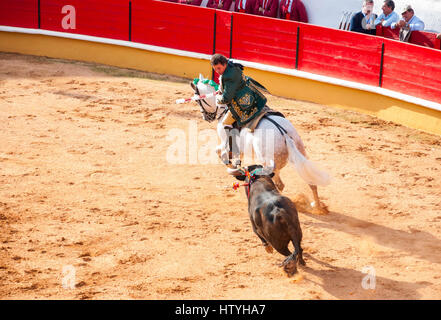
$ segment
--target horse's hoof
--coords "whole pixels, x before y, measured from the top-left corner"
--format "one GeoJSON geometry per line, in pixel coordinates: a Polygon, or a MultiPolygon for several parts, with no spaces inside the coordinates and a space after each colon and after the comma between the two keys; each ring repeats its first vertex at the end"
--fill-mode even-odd
{"type": "Polygon", "coordinates": [[[241,160],[239,159],[233,159],[231,162],[234,167],[239,168],[240,168],[241,164],[241,160]]]}
{"type": "Polygon", "coordinates": [[[273,249],[271,245],[265,245],[265,248],[266,252],[271,254],[272,252],[273,254],[273,249]]]}
{"type": "MultiPolygon", "coordinates": [[[[325,215],[329,213],[329,211],[326,205],[324,205],[321,203],[318,205],[314,205],[313,207],[311,202],[311,206],[312,208],[311,213],[319,215],[325,215]]],[[[314,204],[316,203],[314,202],[313,202],[314,204]]]]}
{"type": "Polygon", "coordinates": [[[230,159],[229,161],[228,153],[222,153],[221,156],[221,160],[223,164],[228,165],[230,164],[230,159]]]}

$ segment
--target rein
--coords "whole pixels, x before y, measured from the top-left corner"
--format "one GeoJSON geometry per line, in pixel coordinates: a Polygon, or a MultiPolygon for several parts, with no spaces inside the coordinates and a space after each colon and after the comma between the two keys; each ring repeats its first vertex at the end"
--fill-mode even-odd
{"type": "MultiPolygon", "coordinates": [[[[221,118],[227,113],[228,109],[229,108],[225,108],[223,112],[222,110],[222,113],[217,117],[217,121],[218,120],[221,118]]],[[[216,112],[217,114],[217,110],[216,108],[216,112]]]]}
{"type": "MultiPolygon", "coordinates": [[[[206,110],[203,105],[204,104],[208,106],[208,103],[203,99],[196,101],[200,104],[202,112],[204,115],[204,119],[208,121],[209,122],[211,122],[215,120],[220,118],[220,116],[217,119],[216,117],[219,108],[216,104],[216,110],[213,112],[212,113],[207,111],[206,110]]],[[[201,95],[200,94],[199,90],[196,85],[195,90],[197,95],[201,95]]],[[[222,112],[221,117],[223,114],[222,112]]]]}

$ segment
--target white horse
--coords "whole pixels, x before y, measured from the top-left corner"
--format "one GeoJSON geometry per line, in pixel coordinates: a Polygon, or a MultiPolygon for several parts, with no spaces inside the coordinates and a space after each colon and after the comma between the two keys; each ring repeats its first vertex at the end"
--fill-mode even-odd
{"type": "MultiPolygon", "coordinates": [[[[241,130],[239,135],[235,135],[237,147],[239,145],[240,159],[243,159],[244,152],[251,149],[261,164],[272,169],[274,173],[274,183],[281,192],[284,188],[284,184],[280,177],[280,170],[285,167],[288,161],[293,164],[301,178],[310,186],[314,197],[314,202],[310,203],[312,207],[326,212],[326,208],[321,203],[318,196],[317,185],[324,186],[330,183],[330,176],[326,173],[318,169],[312,162],[308,160],[304,145],[299,135],[294,127],[287,118],[279,116],[272,115],[263,117],[253,132],[247,129],[241,130]]],[[[222,125],[221,120],[226,111],[226,105],[216,105],[216,95],[197,101],[201,108],[204,120],[211,122],[218,119],[217,131],[222,143],[216,149],[219,156],[222,146],[226,143],[228,138],[222,125]]],[[[206,83],[205,79],[200,74],[198,85],[191,84],[197,95],[203,95],[212,94],[216,91],[214,87],[206,83]]],[[[234,170],[228,170],[231,175],[234,170]]]]}

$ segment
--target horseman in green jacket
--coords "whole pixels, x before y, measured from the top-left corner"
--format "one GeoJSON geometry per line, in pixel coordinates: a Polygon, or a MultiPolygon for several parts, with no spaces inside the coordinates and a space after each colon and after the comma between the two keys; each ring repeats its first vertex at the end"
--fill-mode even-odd
{"type": "MultiPolygon", "coordinates": [[[[216,98],[217,104],[227,104],[228,110],[222,120],[226,135],[228,136],[229,130],[233,128],[233,125],[236,121],[237,127],[241,128],[260,115],[266,104],[267,100],[265,96],[260,92],[259,88],[264,89],[257,82],[243,74],[243,66],[230,61],[224,56],[220,54],[214,54],[211,59],[211,64],[213,68],[220,76],[220,89],[216,98]]],[[[221,149],[221,158],[224,163],[229,163],[228,152],[228,138],[222,151],[221,149]]]]}

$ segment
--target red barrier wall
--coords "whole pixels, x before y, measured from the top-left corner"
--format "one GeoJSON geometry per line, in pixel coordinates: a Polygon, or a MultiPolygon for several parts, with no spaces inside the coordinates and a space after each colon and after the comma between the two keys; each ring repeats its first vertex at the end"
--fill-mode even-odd
{"type": "Polygon", "coordinates": [[[237,59],[262,63],[270,65],[291,68],[295,68],[297,36],[297,30],[298,24],[289,21],[263,17],[258,17],[251,15],[238,13],[234,14],[233,29],[232,56],[237,59]]]}
{"type": "Polygon", "coordinates": [[[441,103],[441,51],[410,44],[393,41],[385,38],[385,47],[383,71],[383,87],[392,90],[441,103]]]}
{"type": "Polygon", "coordinates": [[[215,10],[211,9],[167,2],[157,1],[132,0],[132,41],[159,46],[207,54],[213,54],[214,25],[214,18],[215,10]]]}
{"type": "Polygon", "coordinates": [[[4,0],[0,0],[0,25],[29,28],[38,28],[38,0],[13,0],[8,1],[4,0]]]}
{"type": "Polygon", "coordinates": [[[350,80],[366,84],[375,85],[379,85],[379,75],[381,59],[381,47],[383,39],[373,36],[360,34],[356,34],[352,32],[326,28],[304,24],[300,24],[299,70],[350,80]]]}
{"type": "Polygon", "coordinates": [[[389,39],[399,40],[399,35],[400,29],[397,28],[393,29],[389,27],[383,27],[380,25],[378,25],[377,28],[376,35],[382,36],[389,39]]]}
{"type": "Polygon", "coordinates": [[[231,21],[232,13],[227,11],[220,10],[216,10],[216,29],[215,48],[215,52],[222,54],[229,58],[230,55],[230,51],[231,21]]]}
{"type": "MultiPolygon", "coordinates": [[[[408,42],[411,43],[422,46],[430,47],[431,48],[440,49],[440,40],[436,38],[436,33],[427,32],[421,31],[413,31],[410,36],[408,42]]],[[[392,29],[389,27],[383,27],[380,25],[378,25],[376,31],[376,35],[384,37],[390,39],[399,40],[399,35],[400,29],[396,28],[392,29]]]]}
{"type": "MultiPolygon", "coordinates": [[[[227,57],[231,57],[230,56],[231,34],[232,20],[233,13],[228,11],[220,10],[216,10],[215,14],[216,16],[216,26],[215,24],[216,31],[214,47],[215,48],[214,52],[217,53],[222,54],[227,57]]],[[[213,71],[213,75],[212,79],[217,83],[219,83],[219,74],[213,71]]]]}
{"type": "Polygon", "coordinates": [[[409,41],[409,43],[412,43],[417,45],[424,46],[437,49],[440,49],[440,40],[436,38],[436,34],[434,33],[427,32],[421,31],[413,31],[410,36],[409,41]]]}
{"type": "Polygon", "coordinates": [[[129,36],[129,0],[96,0],[92,1],[76,0],[63,1],[55,0],[41,0],[41,28],[49,30],[72,33],[89,35],[117,39],[124,40],[128,40],[129,36]],[[62,8],[67,4],[75,7],[76,21],[76,29],[64,29],[62,25],[63,18],[68,15],[62,12],[62,8]]]}

